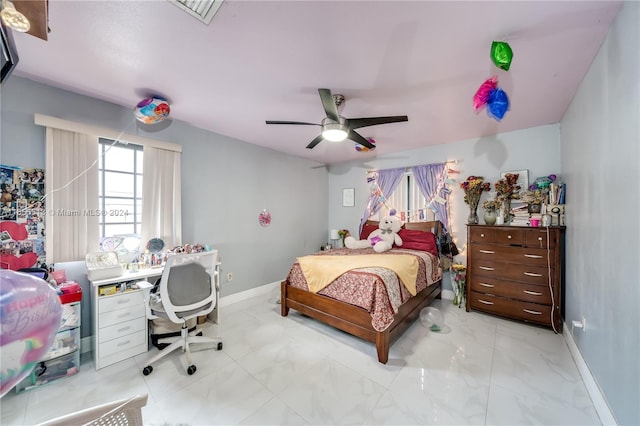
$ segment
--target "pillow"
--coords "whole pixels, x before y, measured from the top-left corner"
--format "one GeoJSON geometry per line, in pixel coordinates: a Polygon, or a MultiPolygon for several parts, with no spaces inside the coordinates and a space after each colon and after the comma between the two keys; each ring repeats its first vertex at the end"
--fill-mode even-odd
{"type": "Polygon", "coordinates": [[[366,240],[368,237],[374,230],[378,229],[378,226],[367,224],[365,224],[362,229],[359,240],[366,240]]]}
{"type": "Polygon", "coordinates": [[[402,229],[398,233],[403,242],[401,248],[419,250],[428,252],[438,256],[438,250],[435,237],[433,233],[426,231],[402,229]]]}

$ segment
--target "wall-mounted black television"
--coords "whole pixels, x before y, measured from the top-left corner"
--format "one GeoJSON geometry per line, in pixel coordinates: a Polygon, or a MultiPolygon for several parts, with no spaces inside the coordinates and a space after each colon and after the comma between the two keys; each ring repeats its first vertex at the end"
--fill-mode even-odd
{"type": "Polygon", "coordinates": [[[7,28],[0,19],[1,45],[2,50],[1,59],[0,84],[3,84],[8,78],[17,64],[19,59],[11,30],[7,28]]]}

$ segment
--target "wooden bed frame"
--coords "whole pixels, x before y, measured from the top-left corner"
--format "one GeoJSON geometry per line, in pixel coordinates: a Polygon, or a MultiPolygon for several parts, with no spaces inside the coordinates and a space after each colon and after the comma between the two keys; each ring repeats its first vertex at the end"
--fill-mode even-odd
{"type": "MultiPolygon", "coordinates": [[[[318,294],[288,286],[285,281],[281,282],[281,316],[287,316],[290,308],[308,316],[370,342],[375,343],[379,362],[387,364],[390,345],[418,318],[420,310],[432,303],[435,298],[441,299],[442,279],[426,288],[400,306],[392,324],[385,330],[381,332],[376,331],[371,324],[371,315],[365,309],[318,294]]],[[[429,222],[408,223],[403,226],[407,229],[414,229],[433,232],[438,239],[442,231],[442,225],[438,220],[429,222]]],[[[377,222],[368,221],[367,224],[377,225],[377,222]]]]}

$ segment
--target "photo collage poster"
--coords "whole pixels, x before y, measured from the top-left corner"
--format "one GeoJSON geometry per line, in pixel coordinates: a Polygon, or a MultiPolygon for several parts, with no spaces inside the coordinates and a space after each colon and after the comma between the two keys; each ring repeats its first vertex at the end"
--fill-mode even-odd
{"type": "Polygon", "coordinates": [[[45,206],[45,169],[31,168],[24,168],[0,165],[0,268],[15,270],[46,265],[45,252],[45,228],[44,224],[45,206]]]}

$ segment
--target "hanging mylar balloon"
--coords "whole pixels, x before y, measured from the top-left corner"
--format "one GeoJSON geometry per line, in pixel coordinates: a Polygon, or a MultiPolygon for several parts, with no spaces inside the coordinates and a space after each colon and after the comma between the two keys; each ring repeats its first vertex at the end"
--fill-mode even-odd
{"type": "Polygon", "coordinates": [[[371,138],[367,138],[367,142],[368,140],[374,146],[373,148],[369,148],[364,146],[357,143],[355,143],[355,150],[359,152],[366,152],[375,150],[375,143],[376,143],[375,139],[371,138]]]}
{"type": "Polygon", "coordinates": [[[502,119],[509,108],[509,100],[506,93],[500,88],[496,88],[490,92],[489,99],[487,103],[487,111],[488,115],[498,121],[502,119]]]}
{"type": "Polygon", "coordinates": [[[491,56],[492,60],[497,67],[503,70],[508,71],[510,67],[513,56],[512,48],[507,43],[503,42],[493,41],[491,48],[491,56]]]}
{"type": "Polygon", "coordinates": [[[46,354],[53,343],[61,322],[62,307],[55,290],[45,281],[34,276],[9,270],[0,270],[0,281],[2,285],[0,289],[0,353],[2,361],[0,375],[0,397],[4,395],[23,379],[28,376],[36,365],[46,354]]]}
{"type": "Polygon", "coordinates": [[[152,97],[141,100],[136,106],[134,111],[137,120],[146,124],[153,124],[161,122],[168,118],[170,112],[170,108],[168,103],[165,99],[157,97],[152,97]]]}
{"type": "Polygon", "coordinates": [[[485,106],[489,100],[490,92],[497,88],[497,78],[498,77],[494,76],[484,82],[480,87],[475,94],[473,98],[473,103],[475,111],[477,112],[485,106]]]}

